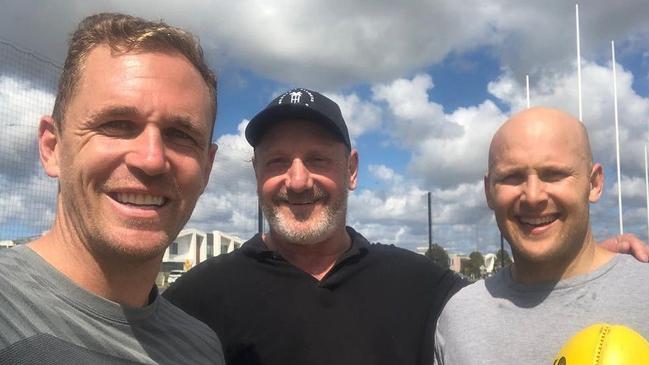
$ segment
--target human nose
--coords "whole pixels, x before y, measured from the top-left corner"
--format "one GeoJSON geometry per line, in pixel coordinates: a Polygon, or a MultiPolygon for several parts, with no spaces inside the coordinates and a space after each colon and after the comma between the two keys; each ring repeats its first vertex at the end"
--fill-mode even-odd
{"type": "Polygon", "coordinates": [[[529,206],[537,206],[541,204],[547,200],[547,195],[545,189],[545,184],[535,175],[529,175],[524,185],[522,197],[521,201],[529,206]]]}
{"type": "Polygon", "coordinates": [[[310,172],[304,164],[302,160],[298,159],[294,159],[291,164],[287,172],[286,187],[288,189],[298,193],[312,188],[313,184],[313,180],[310,172]]]}
{"type": "Polygon", "coordinates": [[[166,154],[166,150],[160,129],[147,127],[136,137],[132,141],[130,150],[126,157],[126,164],[131,167],[136,168],[148,175],[154,176],[167,172],[170,166],[166,154]]]}

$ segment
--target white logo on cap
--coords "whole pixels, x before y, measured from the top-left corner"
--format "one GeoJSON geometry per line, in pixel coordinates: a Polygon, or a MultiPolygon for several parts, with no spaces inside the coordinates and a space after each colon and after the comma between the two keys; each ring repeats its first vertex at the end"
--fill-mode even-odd
{"type": "Polygon", "coordinates": [[[291,91],[284,94],[279,98],[277,102],[278,104],[282,104],[284,99],[287,95],[290,96],[290,103],[300,103],[302,98],[305,94],[305,92],[308,96],[308,99],[306,103],[303,104],[309,107],[309,103],[313,103],[314,101],[314,96],[309,90],[303,89],[295,89],[295,91],[291,91]]]}
{"type": "Polygon", "coordinates": [[[300,101],[301,95],[302,97],[302,92],[298,91],[296,92],[291,92],[290,95],[291,99],[290,100],[291,103],[299,103],[300,101]]]}

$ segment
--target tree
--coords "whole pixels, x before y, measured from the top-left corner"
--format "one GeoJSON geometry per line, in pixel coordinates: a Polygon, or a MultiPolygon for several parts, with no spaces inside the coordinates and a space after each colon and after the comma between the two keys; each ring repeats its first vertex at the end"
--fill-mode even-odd
{"type": "Polygon", "coordinates": [[[484,269],[484,257],[479,251],[475,251],[469,254],[469,261],[464,267],[462,271],[463,274],[475,279],[482,277],[482,272],[484,269]]]}
{"type": "Polygon", "coordinates": [[[472,265],[474,270],[475,278],[479,278],[483,276],[484,266],[484,256],[478,251],[473,251],[469,256],[472,265]]]}
{"type": "Polygon", "coordinates": [[[435,264],[447,270],[450,266],[450,259],[445,249],[441,246],[437,244],[433,244],[430,249],[426,250],[425,256],[432,260],[435,264]]]}
{"type": "Polygon", "coordinates": [[[502,268],[501,261],[504,254],[504,266],[506,267],[512,264],[512,260],[507,250],[499,250],[496,254],[496,261],[494,267],[494,272],[499,270],[502,268]]]}
{"type": "Polygon", "coordinates": [[[475,251],[471,253],[470,253],[469,257],[474,265],[479,266],[477,267],[484,265],[484,258],[480,251],[475,251]]]}

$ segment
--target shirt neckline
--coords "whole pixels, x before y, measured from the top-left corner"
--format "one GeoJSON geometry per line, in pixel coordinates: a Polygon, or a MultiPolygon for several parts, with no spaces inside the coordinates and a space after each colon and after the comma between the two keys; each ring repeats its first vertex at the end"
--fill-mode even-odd
{"type": "Polygon", "coordinates": [[[149,304],[143,307],[132,307],[120,304],[97,295],[79,286],[53,266],[37,253],[25,244],[14,248],[21,254],[40,272],[44,274],[37,279],[48,287],[55,296],[75,307],[89,314],[111,321],[119,323],[130,323],[144,320],[153,315],[159,304],[160,298],[156,284],[154,284],[149,295],[149,304]]]}
{"type": "Polygon", "coordinates": [[[616,253],[609,261],[592,271],[552,283],[528,284],[519,283],[514,281],[511,271],[511,266],[504,270],[503,274],[506,278],[508,287],[516,291],[525,292],[542,292],[550,290],[561,290],[583,285],[605,275],[615,267],[622,259],[622,255],[616,253]]]}

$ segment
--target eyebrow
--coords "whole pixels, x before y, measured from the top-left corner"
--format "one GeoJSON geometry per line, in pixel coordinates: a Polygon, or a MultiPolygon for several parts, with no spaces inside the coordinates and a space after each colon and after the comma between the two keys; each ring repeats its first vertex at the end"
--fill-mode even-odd
{"type": "Polygon", "coordinates": [[[184,115],[175,115],[168,119],[171,125],[187,130],[194,130],[200,133],[200,127],[196,121],[189,117],[184,115]]]}
{"type": "MultiPolygon", "coordinates": [[[[527,171],[528,167],[524,166],[512,166],[511,165],[502,167],[495,166],[489,170],[498,175],[503,175],[522,172],[527,171]]],[[[534,167],[534,170],[560,170],[573,171],[575,168],[569,164],[557,163],[549,163],[534,167]]]]}
{"type": "MultiPolygon", "coordinates": [[[[130,106],[113,105],[111,106],[107,106],[94,112],[90,115],[89,120],[97,120],[109,117],[120,117],[137,116],[141,114],[136,107],[130,106]]],[[[172,115],[162,118],[171,124],[189,130],[199,130],[200,128],[197,122],[193,120],[190,116],[181,114],[179,115],[172,115]]]]}
{"type": "Polygon", "coordinates": [[[520,173],[521,171],[525,171],[526,169],[525,167],[517,166],[504,166],[506,167],[498,166],[494,166],[494,167],[490,169],[495,175],[506,175],[514,173],[520,173]]]}
{"type": "Polygon", "coordinates": [[[113,117],[126,116],[135,115],[139,114],[137,108],[129,106],[118,106],[112,105],[114,106],[107,106],[93,112],[90,115],[88,119],[91,120],[96,120],[105,118],[110,116],[113,117]]]}

